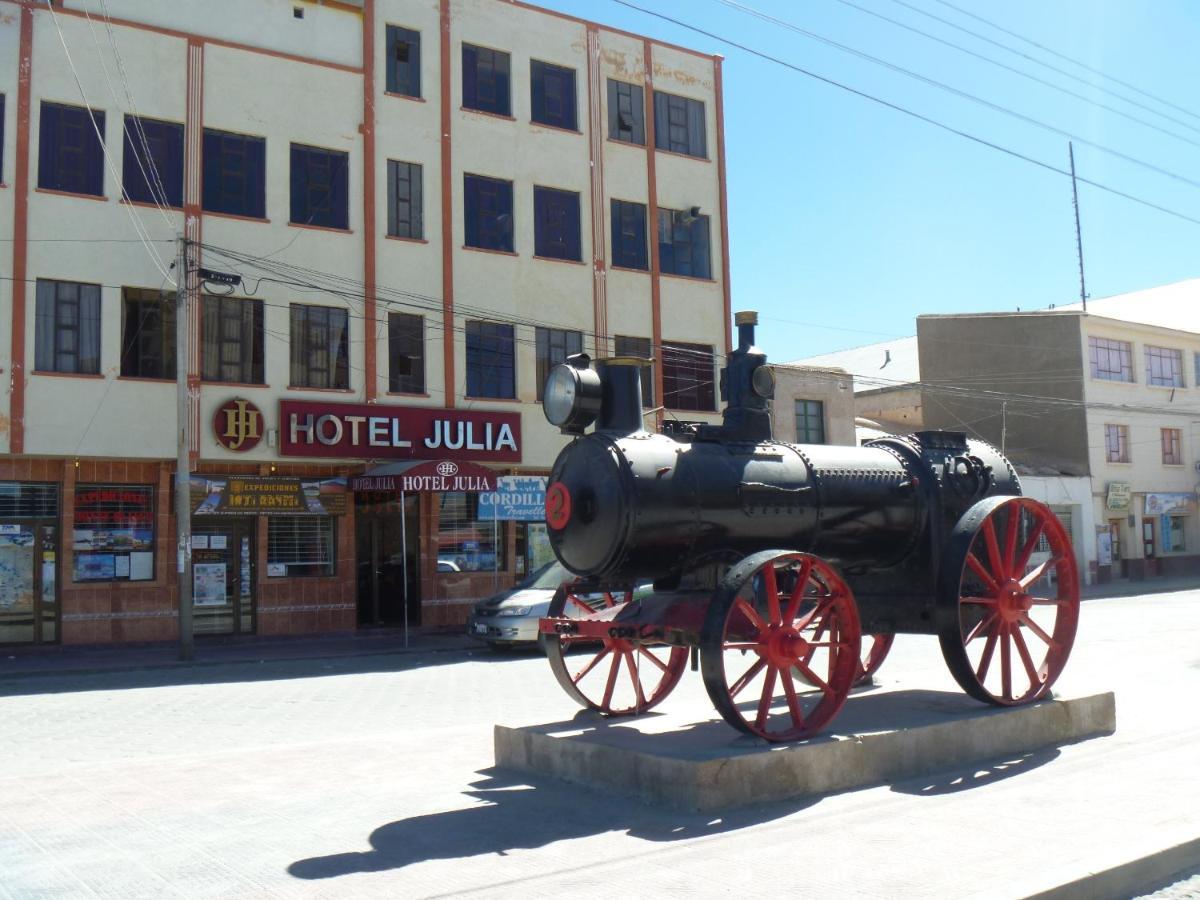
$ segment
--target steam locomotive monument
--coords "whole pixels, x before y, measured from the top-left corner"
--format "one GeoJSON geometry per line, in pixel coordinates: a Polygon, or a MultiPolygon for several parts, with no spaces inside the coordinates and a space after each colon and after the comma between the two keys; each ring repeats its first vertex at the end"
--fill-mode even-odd
{"type": "Polygon", "coordinates": [[[1067,532],[1046,505],[1022,496],[1018,477],[1005,457],[992,446],[955,431],[929,431],[871,441],[860,447],[792,444],[773,440],[769,404],[774,392],[774,375],[754,343],[755,313],[737,313],[739,344],[722,373],[723,425],[691,425],[662,435],[644,430],[639,360],[572,357],[549,374],[543,407],[549,421],[574,438],[555,461],[546,495],[546,520],[553,550],[577,580],[560,588],[539,628],[552,669],[565,691],[583,706],[614,716],[643,713],[667,698],[692,659],[716,708],[733,727],[773,742],[810,738],[831,722],[852,689],[879,668],[896,633],[937,634],[947,667],[965,692],[986,703],[1015,706],[1044,698],[1066,664],[1076,632],[1080,597],[1075,559],[1067,532]]]}

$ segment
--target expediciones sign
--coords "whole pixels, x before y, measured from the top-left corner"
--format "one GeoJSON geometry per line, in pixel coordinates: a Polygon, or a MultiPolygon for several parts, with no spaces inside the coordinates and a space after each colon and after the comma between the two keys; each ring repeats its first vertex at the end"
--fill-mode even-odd
{"type": "Polygon", "coordinates": [[[1129,511],[1132,495],[1131,484],[1127,482],[1114,482],[1108,484],[1106,500],[1106,508],[1110,511],[1129,511]]]}
{"type": "Polygon", "coordinates": [[[499,476],[497,480],[497,491],[479,494],[479,519],[483,520],[491,518],[502,520],[533,521],[543,521],[545,517],[545,497],[547,478],[543,476],[499,476]]]}

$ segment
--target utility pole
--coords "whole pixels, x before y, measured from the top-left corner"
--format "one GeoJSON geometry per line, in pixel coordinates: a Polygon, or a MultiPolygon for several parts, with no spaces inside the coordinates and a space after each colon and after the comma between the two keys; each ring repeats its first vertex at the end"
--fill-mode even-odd
{"type": "Polygon", "coordinates": [[[179,631],[180,639],[179,655],[181,660],[187,661],[193,658],[193,614],[190,515],[190,463],[191,421],[188,392],[189,320],[192,274],[190,270],[188,240],[181,232],[178,236],[178,249],[175,267],[176,281],[176,357],[177,425],[176,508],[179,631]]]}
{"type": "Polygon", "coordinates": [[[1002,425],[1001,432],[1000,451],[1002,455],[1006,452],[1007,418],[1007,400],[1002,401],[1002,425]]]}
{"type": "Polygon", "coordinates": [[[1068,145],[1069,149],[1070,167],[1072,182],[1074,208],[1081,291],[1082,312],[1086,313],[1087,309],[1086,303],[1087,297],[1084,275],[1084,267],[1081,236],[1080,220],[1076,176],[1073,152],[1073,143],[1069,141],[1068,145]]]}

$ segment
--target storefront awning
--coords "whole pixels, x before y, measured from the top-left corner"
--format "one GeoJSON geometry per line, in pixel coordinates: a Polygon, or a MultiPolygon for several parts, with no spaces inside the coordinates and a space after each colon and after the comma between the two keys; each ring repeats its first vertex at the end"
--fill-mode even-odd
{"type": "Polygon", "coordinates": [[[360,475],[349,478],[351,490],[358,492],[376,491],[391,492],[490,492],[496,489],[496,473],[485,467],[474,463],[448,460],[434,461],[400,461],[377,466],[360,475]]]}

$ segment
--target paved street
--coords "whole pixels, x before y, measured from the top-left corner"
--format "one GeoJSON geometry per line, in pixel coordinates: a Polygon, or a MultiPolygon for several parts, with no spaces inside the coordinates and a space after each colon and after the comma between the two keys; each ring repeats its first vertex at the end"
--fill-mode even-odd
{"type": "MultiPolygon", "coordinates": [[[[1063,695],[1117,691],[1116,735],[852,793],[713,817],[668,812],[548,781],[527,782],[492,770],[492,725],[556,721],[576,715],[540,657],[456,651],[0,680],[0,897],[427,897],[453,895],[601,897],[620,891],[640,896],[745,894],[748,890],[804,896],[1025,896],[1200,836],[1196,750],[1200,735],[1200,591],[1087,601],[1073,659],[1059,685],[1063,695]]],[[[883,684],[957,693],[931,638],[901,638],[880,675],[883,684]]],[[[683,726],[714,717],[697,674],[689,673],[665,710],[683,726]]],[[[1195,896],[1194,882],[1183,882],[1162,896],[1195,896]]]]}

